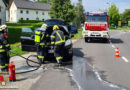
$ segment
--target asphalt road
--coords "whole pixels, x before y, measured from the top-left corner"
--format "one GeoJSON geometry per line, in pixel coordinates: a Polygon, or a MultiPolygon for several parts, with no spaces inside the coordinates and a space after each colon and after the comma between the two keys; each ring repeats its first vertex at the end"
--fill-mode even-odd
{"type": "MultiPolygon", "coordinates": [[[[130,69],[129,71],[130,65],[130,41],[129,43],[130,37],[130,32],[116,31],[111,31],[111,41],[107,43],[103,43],[102,41],[93,41],[89,43],[85,43],[84,39],[80,39],[79,41],[74,44],[74,55],[81,57],[85,60],[87,60],[97,72],[94,73],[96,74],[98,71],[98,74],[96,75],[98,79],[98,80],[102,82],[102,85],[96,85],[100,83],[97,80],[92,82],[92,80],[96,77],[94,77],[90,79],[89,78],[90,82],[86,82],[87,78],[91,76],[91,77],[95,75],[93,74],[92,73],[92,71],[88,76],[88,72],[86,70],[86,74],[83,74],[84,73],[83,69],[87,67],[83,67],[82,66],[84,65],[79,65],[81,66],[77,67],[78,68],[82,67],[82,69],[81,70],[77,70],[77,72],[80,71],[82,71],[78,73],[82,73],[81,74],[77,76],[80,77],[80,79],[77,79],[80,85],[83,89],[84,90],[120,90],[124,90],[124,88],[130,90],[130,69]],[[119,48],[121,58],[115,58],[115,49],[118,48],[119,48]],[[108,84],[105,86],[109,86],[112,87],[112,88],[108,88],[104,87],[104,82],[108,84]],[[83,77],[85,78],[81,78],[84,75],[87,75],[83,77]],[[84,83],[88,83],[89,84],[84,84],[84,83]],[[118,87],[117,88],[113,88],[114,87],[118,87]],[[100,77],[98,77],[99,74],[100,77]],[[92,75],[90,75],[91,73],[92,75]],[[82,79],[84,80],[81,80],[82,79]],[[101,79],[103,80],[100,80],[101,79]],[[108,82],[105,82],[106,81],[108,82]]],[[[74,66],[75,66],[74,62],[73,65],[74,66]]],[[[79,60],[81,60],[80,58],[79,60]]],[[[76,73],[75,75],[77,75],[76,73]]]]}
{"type": "MultiPolygon", "coordinates": [[[[116,31],[112,31],[110,32],[111,36],[111,41],[107,43],[103,43],[102,41],[93,41],[89,43],[86,43],[83,38],[74,43],[73,48],[74,54],[72,66],[71,64],[66,64],[66,65],[63,70],[58,69],[54,69],[52,68],[48,69],[46,73],[41,74],[41,78],[34,84],[32,86],[31,90],[77,90],[77,89],[82,90],[130,90],[130,69],[129,71],[130,65],[130,41],[129,43],[130,37],[130,32],[116,31]],[[115,50],[118,46],[120,53],[121,58],[115,58],[115,50]],[[66,70],[67,68],[69,71],[69,72],[66,70]]],[[[48,66],[51,67],[53,66],[48,66]]]]}

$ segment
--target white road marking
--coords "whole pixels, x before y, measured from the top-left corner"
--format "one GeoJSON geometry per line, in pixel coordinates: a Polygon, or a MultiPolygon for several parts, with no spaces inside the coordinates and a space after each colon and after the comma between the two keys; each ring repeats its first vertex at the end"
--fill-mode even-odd
{"type": "Polygon", "coordinates": [[[125,62],[129,62],[129,60],[123,56],[121,57],[125,62]]]}
{"type": "MultiPolygon", "coordinates": [[[[117,51],[116,47],[115,47],[111,41],[109,39],[110,44],[111,44],[115,51],[117,51]]],[[[123,56],[121,58],[126,62],[127,62],[128,64],[129,60],[123,56]]]]}
{"type": "Polygon", "coordinates": [[[83,90],[79,83],[75,78],[73,74],[73,73],[72,69],[66,68],[64,68],[70,72],[70,75],[75,83],[76,83],[79,89],[79,90],[83,90]]]}
{"type": "Polygon", "coordinates": [[[112,45],[113,48],[116,48],[114,47],[116,46],[112,45]]]}

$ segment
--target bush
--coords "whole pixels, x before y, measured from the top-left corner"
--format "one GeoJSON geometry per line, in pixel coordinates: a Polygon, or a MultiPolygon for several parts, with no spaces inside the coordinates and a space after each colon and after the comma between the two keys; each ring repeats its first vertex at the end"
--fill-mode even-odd
{"type": "Polygon", "coordinates": [[[19,20],[19,23],[37,23],[42,22],[44,21],[36,20],[19,20]]]}
{"type": "Polygon", "coordinates": [[[15,43],[20,41],[21,28],[8,28],[8,33],[9,43],[15,43]]]}
{"type": "Polygon", "coordinates": [[[110,29],[116,29],[116,27],[114,26],[110,26],[109,30],[110,29]]]}
{"type": "MultiPolygon", "coordinates": [[[[31,28],[33,30],[38,27],[42,27],[40,26],[44,23],[42,22],[37,21],[39,22],[37,23],[7,23],[8,29],[8,30],[9,43],[15,43],[20,41],[21,32],[21,28],[24,28],[22,27],[27,28],[31,28]]],[[[31,21],[36,21],[34,20],[28,20],[31,21]]],[[[25,20],[24,19],[24,21],[25,21],[25,20]]]]}
{"type": "Polygon", "coordinates": [[[30,26],[32,24],[28,23],[6,23],[8,27],[9,26],[30,26]]]}

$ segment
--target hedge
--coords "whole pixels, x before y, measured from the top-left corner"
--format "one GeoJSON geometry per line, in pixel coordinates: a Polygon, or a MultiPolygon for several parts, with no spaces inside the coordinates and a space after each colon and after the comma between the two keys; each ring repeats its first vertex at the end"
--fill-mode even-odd
{"type": "Polygon", "coordinates": [[[9,43],[12,43],[10,44],[15,43],[20,41],[21,29],[22,28],[8,28],[8,33],[9,43]]]}
{"type": "Polygon", "coordinates": [[[13,44],[12,43],[20,42],[21,30],[21,28],[24,28],[22,27],[27,28],[31,28],[33,30],[38,27],[42,27],[40,26],[44,23],[42,22],[41,22],[34,20],[29,20],[29,21],[33,22],[32,21],[34,22],[35,21],[38,23],[28,23],[26,22],[27,20],[22,20],[24,21],[27,23],[7,23],[8,29],[8,31],[9,43],[13,44]]]}
{"type": "Polygon", "coordinates": [[[37,23],[42,22],[44,21],[36,20],[19,20],[19,23],[37,23]]]}
{"type": "Polygon", "coordinates": [[[42,22],[38,22],[40,23],[6,23],[8,27],[9,26],[40,26],[44,23],[42,22]]]}
{"type": "MultiPolygon", "coordinates": [[[[22,25],[21,27],[18,27],[8,26],[8,33],[9,43],[13,44],[12,43],[20,42],[21,30],[22,27],[23,29],[22,25]]],[[[31,27],[27,26],[25,27],[24,25],[24,28],[29,28],[33,29],[35,27],[29,26],[31,27]]]]}
{"type": "Polygon", "coordinates": [[[9,26],[30,26],[32,24],[28,23],[6,23],[8,27],[9,26]]]}

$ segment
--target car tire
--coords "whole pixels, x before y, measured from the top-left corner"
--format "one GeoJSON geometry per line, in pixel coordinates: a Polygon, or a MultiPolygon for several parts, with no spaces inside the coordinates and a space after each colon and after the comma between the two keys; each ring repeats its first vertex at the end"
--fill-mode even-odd
{"type": "Polygon", "coordinates": [[[69,57],[64,57],[64,61],[71,61],[73,58],[73,50],[72,53],[67,56],[69,57]]]}

